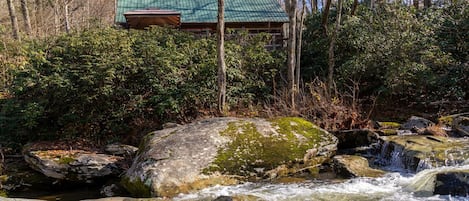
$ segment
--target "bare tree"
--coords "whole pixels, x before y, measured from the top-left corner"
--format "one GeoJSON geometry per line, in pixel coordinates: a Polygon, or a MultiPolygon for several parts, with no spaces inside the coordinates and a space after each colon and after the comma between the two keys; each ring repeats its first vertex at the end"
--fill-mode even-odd
{"type": "Polygon", "coordinates": [[[63,0],[64,8],[64,13],[65,29],[66,33],[70,33],[71,27],[69,13],[69,6],[72,1],[73,0],[63,0]]]}
{"type": "Polygon", "coordinates": [[[7,0],[7,3],[10,16],[12,28],[12,34],[14,39],[20,40],[20,36],[19,32],[18,23],[16,15],[16,11],[13,4],[12,0],[7,0]]]}
{"type": "Polygon", "coordinates": [[[331,92],[333,85],[334,82],[333,77],[335,65],[335,57],[334,52],[337,35],[340,29],[341,16],[342,10],[342,0],[338,0],[338,9],[336,21],[336,25],[335,29],[332,34],[329,49],[329,57],[328,80],[328,86],[329,94],[331,94],[331,92]]]}
{"type": "Polygon", "coordinates": [[[413,0],[413,5],[415,8],[416,9],[420,8],[419,7],[419,0],[413,0]]]}
{"type": "Polygon", "coordinates": [[[352,9],[351,10],[351,14],[352,16],[355,15],[357,7],[358,7],[358,2],[359,4],[358,0],[353,0],[352,9]]]}
{"type": "Polygon", "coordinates": [[[24,21],[25,30],[28,35],[31,36],[32,32],[30,16],[29,17],[29,12],[27,2],[26,0],[21,0],[21,8],[24,21]]]}
{"type": "Polygon", "coordinates": [[[296,50],[296,64],[295,71],[296,69],[295,82],[296,90],[299,91],[300,84],[301,64],[301,60],[302,40],[304,23],[307,11],[306,0],[302,0],[302,9],[298,19],[297,39],[296,50]]]}
{"type": "Polygon", "coordinates": [[[217,36],[217,46],[218,68],[218,110],[220,114],[224,114],[226,106],[225,107],[226,101],[226,66],[224,56],[225,58],[224,43],[224,26],[225,28],[224,21],[224,0],[218,0],[218,13],[217,36]]]}
{"type": "Polygon", "coordinates": [[[318,0],[310,0],[311,11],[313,12],[310,12],[314,14],[318,12],[318,0]]]}
{"type": "Polygon", "coordinates": [[[329,12],[331,4],[331,0],[326,0],[326,5],[324,6],[323,7],[322,20],[321,25],[323,29],[324,35],[327,36],[328,34],[327,28],[328,22],[329,12]]]}
{"type": "Polygon", "coordinates": [[[295,85],[295,70],[296,60],[295,56],[296,46],[296,14],[297,0],[287,0],[285,5],[288,12],[289,19],[289,23],[288,30],[289,35],[287,43],[288,54],[287,59],[287,75],[289,95],[289,99],[288,101],[291,105],[292,112],[296,110],[295,105],[296,86],[295,85]]]}
{"type": "Polygon", "coordinates": [[[431,0],[423,0],[424,4],[424,8],[430,8],[431,6],[431,2],[432,4],[431,0]]]}

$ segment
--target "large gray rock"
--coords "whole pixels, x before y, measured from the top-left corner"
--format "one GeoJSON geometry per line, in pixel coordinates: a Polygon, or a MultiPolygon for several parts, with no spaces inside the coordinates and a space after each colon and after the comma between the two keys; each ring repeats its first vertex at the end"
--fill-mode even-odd
{"type": "Polygon", "coordinates": [[[141,147],[131,167],[125,175],[122,182],[127,189],[136,196],[142,197],[171,196],[204,188],[214,185],[231,185],[248,179],[253,180],[268,177],[277,177],[317,167],[334,155],[337,148],[337,138],[302,118],[281,118],[270,120],[261,119],[215,118],[157,131],[149,134],[143,141],[141,147]]]}
{"type": "Polygon", "coordinates": [[[91,182],[95,179],[111,175],[119,175],[122,171],[117,164],[122,157],[81,150],[24,150],[24,158],[31,168],[40,172],[49,177],[61,180],[87,182],[91,182]]]}

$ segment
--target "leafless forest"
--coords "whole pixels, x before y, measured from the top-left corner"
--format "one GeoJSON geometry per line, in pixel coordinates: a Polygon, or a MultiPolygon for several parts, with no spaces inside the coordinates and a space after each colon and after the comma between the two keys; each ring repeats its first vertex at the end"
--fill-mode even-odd
{"type": "Polygon", "coordinates": [[[45,37],[65,32],[69,32],[78,31],[92,27],[112,24],[115,14],[115,1],[109,0],[2,0],[0,4],[0,32],[3,39],[14,37],[21,39],[28,37],[45,37]]]}

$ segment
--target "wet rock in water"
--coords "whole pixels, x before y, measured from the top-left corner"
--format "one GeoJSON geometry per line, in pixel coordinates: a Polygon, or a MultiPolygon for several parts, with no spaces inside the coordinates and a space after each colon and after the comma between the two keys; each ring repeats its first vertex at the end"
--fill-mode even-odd
{"type": "Polygon", "coordinates": [[[458,114],[446,116],[439,118],[439,124],[448,128],[449,128],[453,135],[458,137],[465,136],[469,136],[469,113],[460,113],[462,114],[458,114]]]}
{"type": "Polygon", "coordinates": [[[400,129],[405,130],[410,130],[416,133],[418,129],[424,129],[430,126],[434,126],[436,124],[431,121],[421,117],[412,116],[412,117],[408,119],[405,123],[401,125],[400,129]]]}
{"type": "Polygon", "coordinates": [[[376,133],[380,136],[386,136],[397,135],[399,134],[398,130],[394,129],[379,129],[381,130],[377,130],[376,133]]]}
{"type": "Polygon", "coordinates": [[[380,170],[369,167],[369,163],[367,159],[363,157],[359,156],[351,155],[338,155],[333,157],[333,168],[336,174],[344,178],[361,177],[379,177],[385,174],[385,172],[380,170]]]}
{"type": "Polygon", "coordinates": [[[133,146],[117,143],[113,144],[106,145],[105,150],[106,153],[111,155],[124,156],[133,156],[138,150],[138,148],[133,146]]]}
{"type": "Polygon", "coordinates": [[[127,197],[109,197],[107,198],[94,199],[90,199],[82,200],[83,201],[168,201],[168,199],[162,198],[147,198],[143,199],[127,197]]]}
{"type": "Polygon", "coordinates": [[[224,118],[213,118],[185,125],[153,132],[144,138],[139,151],[131,167],[124,176],[122,182],[128,191],[137,196],[153,197],[158,196],[166,196],[171,197],[181,193],[185,193],[215,185],[232,185],[248,179],[254,180],[266,177],[289,175],[321,164],[334,155],[337,148],[337,138],[313,124],[301,118],[280,118],[271,120],[259,119],[224,118]],[[279,171],[272,173],[275,169],[282,169],[279,171]]]}
{"type": "Polygon", "coordinates": [[[469,195],[469,170],[465,171],[467,172],[449,172],[441,173],[436,175],[436,184],[434,192],[434,194],[446,195],[461,196],[465,196],[469,195]]]}
{"type": "Polygon", "coordinates": [[[120,174],[123,171],[117,164],[123,157],[108,155],[90,151],[78,150],[30,150],[26,149],[24,152],[24,158],[31,168],[42,173],[48,177],[49,177],[61,180],[86,182],[89,183],[95,179],[107,176],[120,174]]]}
{"type": "Polygon", "coordinates": [[[418,196],[422,196],[426,197],[434,195],[444,195],[463,196],[467,196],[469,192],[469,166],[465,166],[451,167],[444,167],[432,169],[429,169],[419,172],[409,184],[404,188],[407,190],[413,192],[418,196]]]}
{"type": "Polygon", "coordinates": [[[233,197],[229,196],[220,196],[215,199],[212,201],[233,201],[233,197]]]}
{"type": "Polygon", "coordinates": [[[398,166],[413,171],[419,171],[425,169],[444,166],[451,166],[463,164],[469,157],[469,140],[458,138],[452,138],[437,136],[408,135],[406,136],[381,136],[382,144],[382,149],[381,151],[382,157],[386,158],[386,162],[392,162],[394,166],[398,166]]]}
{"type": "Polygon", "coordinates": [[[368,146],[374,143],[378,142],[378,138],[379,138],[378,134],[370,130],[360,130],[356,129],[358,130],[348,130],[338,131],[333,134],[338,138],[339,142],[338,145],[338,149],[344,149],[360,147],[364,146],[368,146]]]}

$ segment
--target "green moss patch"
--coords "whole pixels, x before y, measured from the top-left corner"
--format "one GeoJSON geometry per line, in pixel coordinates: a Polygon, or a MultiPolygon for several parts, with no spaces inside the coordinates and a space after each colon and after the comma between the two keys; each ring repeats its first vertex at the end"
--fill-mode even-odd
{"type": "Polygon", "coordinates": [[[219,172],[226,174],[232,174],[244,176],[252,176],[253,173],[259,173],[273,169],[284,164],[289,165],[303,161],[305,155],[307,150],[319,147],[318,143],[321,139],[322,130],[318,129],[315,125],[301,118],[280,118],[271,120],[271,125],[277,131],[265,131],[270,133],[261,133],[253,122],[244,121],[232,122],[228,124],[228,128],[219,134],[228,137],[233,141],[224,148],[219,150],[216,158],[210,167],[204,170],[204,173],[219,172]]]}
{"type": "Polygon", "coordinates": [[[396,122],[378,122],[378,124],[381,128],[382,129],[396,129],[400,128],[401,124],[396,122]]]}
{"type": "Polygon", "coordinates": [[[149,186],[145,185],[145,183],[139,179],[134,180],[136,181],[131,181],[129,178],[125,177],[121,180],[121,182],[122,186],[134,196],[147,198],[151,197],[151,190],[149,186]]]}

